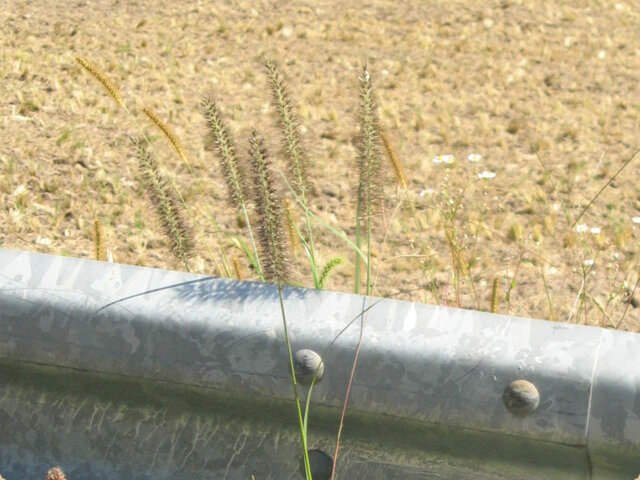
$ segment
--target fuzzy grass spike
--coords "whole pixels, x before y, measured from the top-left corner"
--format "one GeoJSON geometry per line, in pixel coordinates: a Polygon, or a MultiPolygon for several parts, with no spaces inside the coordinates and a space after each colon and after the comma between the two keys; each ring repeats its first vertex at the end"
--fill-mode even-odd
{"type": "Polygon", "coordinates": [[[261,139],[253,128],[250,140],[250,157],[252,161],[252,176],[254,184],[253,190],[255,211],[260,225],[257,236],[262,250],[262,256],[263,262],[262,266],[265,280],[279,284],[286,284],[289,280],[289,262],[286,255],[288,250],[286,240],[286,232],[283,224],[284,216],[280,199],[277,192],[273,173],[263,139],[261,139]]]}
{"type": "Polygon", "coordinates": [[[146,143],[138,138],[132,138],[133,142],[136,148],[137,157],[144,181],[145,187],[159,216],[162,227],[168,239],[172,253],[183,262],[188,271],[188,259],[194,250],[194,236],[184,216],[183,205],[172,188],[170,182],[162,173],[157,163],[148,151],[146,143]]]}
{"type": "Polygon", "coordinates": [[[104,72],[92,63],[84,58],[76,55],[75,60],[88,72],[101,83],[110,96],[121,106],[126,108],[122,97],[120,93],[113,83],[109,79],[104,72]]]}
{"type": "Polygon", "coordinates": [[[101,221],[98,217],[94,217],[94,239],[95,259],[99,261],[106,261],[106,255],[104,245],[104,235],[103,226],[101,221]]]}
{"type": "Polygon", "coordinates": [[[397,181],[398,185],[405,190],[409,189],[404,168],[398,157],[397,153],[390,140],[387,132],[380,131],[380,138],[384,152],[392,167],[397,181]]]}
{"type": "Polygon", "coordinates": [[[300,140],[300,133],[301,129],[294,111],[291,97],[289,93],[287,84],[277,66],[267,57],[265,57],[265,64],[272,95],[272,103],[278,114],[280,127],[284,137],[283,148],[285,157],[289,163],[294,182],[296,188],[296,192],[306,204],[307,199],[308,183],[307,175],[308,163],[307,157],[300,140]]]}
{"type": "Polygon", "coordinates": [[[247,193],[246,178],[246,174],[239,160],[236,152],[235,143],[230,133],[228,128],[223,120],[221,110],[215,101],[210,97],[204,97],[201,102],[202,112],[205,118],[209,132],[211,138],[214,142],[220,158],[223,170],[223,175],[229,194],[231,203],[235,208],[240,210],[246,208],[247,202],[246,191],[247,193]]]}
{"type": "MultiPolygon", "coordinates": [[[[371,240],[373,225],[373,217],[381,199],[382,185],[380,171],[380,153],[379,121],[376,109],[377,108],[370,74],[365,63],[360,79],[360,106],[359,121],[360,131],[357,152],[359,175],[359,181],[356,214],[356,246],[360,249],[363,233],[367,246],[366,253],[367,257],[366,268],[366,293],[369,294],[371,287],[370,281],[371,277],[371,240]]],[[[355,267],[355,292],[360,294],[360,277],[361,261],[360,256],[356,254],[355,267]]]]}
{"type": "Polygon", "coordinates": [[[145,106],[142,110],[145,114],[155,126],[159,129],[172,145],[176,151],[183,161],[188,162],[184,148],[182,144],[176,134],[172,131],[170,127],[163,122],[153,111],[146,107],[145,106]]]}

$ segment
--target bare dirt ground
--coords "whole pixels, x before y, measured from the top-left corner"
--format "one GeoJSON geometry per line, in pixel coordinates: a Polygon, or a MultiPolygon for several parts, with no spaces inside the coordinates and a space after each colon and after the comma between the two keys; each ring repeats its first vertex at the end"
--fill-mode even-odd
{"type": "MultiPolygon", "coordinates": [[[[142,126],[157,138],[154,147],[191,206],[202,231],[193,271],[216,274],[218,249],[209,211],[222,230],[243,232],[229,206],[218,162],[206,148],[198,98],[212,92],[221,104],[242,153],[246,152],[248,132],[254,126],[266,134],[274,156],[279,148],[261,56],[268,54],[287,75],[302,123],[314,190],[313,208],[323,220],[353,237],[357,178],[354,139],[357,133],[358,76],[365,60],[374,79],[382,120],[408,175],[409,193],[398,192],[390,166],[385,178],[388,207],[376,233],[374,269],[379,271],[374,294],[488,310],[492,281],[498,277],[501,313],[639,330],[640,310],[631,294],[638,278],[638,230],[640,157],[631,162],[576,223],[579,213],[640,145],[640,11],[632,1],[397,1],[345,2],[187,1],[177,4],[166,0],[49,2],[2,0],[0,4],[0,126],[0,246],[83,257],[93,257],[92,220],[96,215],[104,221],[106,244],[116,261],[166,268],[183,268],[171,255],[141,185],[129,138],[136,128],[95,80],[74,62],[76,54],[90,59],[111,77],[142,126]],[[139,111],[150,106],[182,138],[199,181],[195,179],[139,111]],[[434,156],[454,154],[454,164],[433,163],[434,156]],[[454,274],[456,262],[463,264],[458,294],[454,274]],[[472,152],[483,156],[477,164],[466,161],[472,152]],[[481,172],[495,173],[495,178],[478,179],[481,172]],[[448,220],[457,205],[455,221],[448,220]]],[[[323,226],[317,226],[318,250],[323,262],[339,254],[348,260],[329,283],[329,288],[353,291],[353,253],[323,226]]],[[[243,275],[252,278],[246,261],[243,275]]]]}

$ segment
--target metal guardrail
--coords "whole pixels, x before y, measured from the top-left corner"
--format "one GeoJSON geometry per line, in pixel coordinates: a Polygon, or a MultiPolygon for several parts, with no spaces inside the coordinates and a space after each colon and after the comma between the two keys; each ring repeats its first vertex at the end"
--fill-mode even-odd
{"type": "MultiPolygon", "coordinates": [[[[0,249],[0,473],[8,480],[39,478],[52,465],[60,465],[70,479],[251,479],[299,479],[300,452],[277,288],[273,286],[146,268],[0,249]]],[[[286,288],[283,296],[293,350],[309,349],[323,355],[325,370],[322,380],[314,386],[309,424],[309,444],[317,463],[316,480],[329,478],[322,465],[333,453],[338,423],[361,326],[363,340],[350,398],[337,469],[338,479],[600,479],[633,480],[640,472],[640,335],[593,328],[331,292],[286,288]]]]}

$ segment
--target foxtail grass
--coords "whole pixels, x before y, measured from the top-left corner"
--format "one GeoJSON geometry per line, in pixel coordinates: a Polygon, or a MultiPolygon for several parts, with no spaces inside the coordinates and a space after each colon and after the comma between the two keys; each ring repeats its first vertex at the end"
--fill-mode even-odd
{"type": "Polygon", "coordinates": [[[490,301],[490,313],[498,313],[499,303],[500,286],[500,282],[499,277],[495,276],[493,280],[490,301]]]}
{"type": "Polygon", "coordinates": [[[398,186],[406,191],[408,190],[408,186],[407,179],[404,168],[397,154],[397,152],[392,144],[386,131],[380,131],[379,134],[384,153],[392,167],[398,186]]]}
{"type": "MultiPolygon", "coordinates": [[[[359,180],[356,213],[356,246],[360,248],[363,240],[362,235],[366,244],[366,294],[370,294],[371,284],[371,244],[374,214],[379,201],[381,200],[380,155],[379,121],[376,109],[377,108],[371,76],[365,63],[360,80],[360,97],[358,155],[359,180]]],[[[360,294],[361,282],[361,256],[355,255],[355,292],[360,294]]]]}
{"type": "Polygon", "coordinates": [[[121,106],[126,110],[127,108],[119,91],[103,71],[91,62],[84,58],[79,56],[74,57],[79,64],[98,81],[99,81],[110,96],[121,106]]]}
{"type": "Polygon", "coordinates": [[[267,150],[262,139],[253,128],[250,140],[250,156],[252,164],[253,194],[254,204],[257,220],[260,226],[257,235],[261,250],[262,267],[265,280],[279,285],[289,283],[290,265],[287,255],[288,248],[286,240],[286,230],[283,222],[284,218],[280,197],[276,187],[275,180],[267,150]]]}
{"type": "Polygon", "coordinates": [[[215,100],[210,97],[203,97],[201,103],[201,107],[209,132],[209,136],[213,141],[218,152],[223,171],[223,176],[228,192],[231,205],[236,209],[246,211],[247,205],[247,176],[237,155],[234,139],[231,135],[229,130],[223,119],[221,111],[215,100]]]}
{"type": "Polygon", "coordinates": [[[334,257],[328,261],[322,269],[319,281],[320,288],[323,289],[325,288],[326,282],[334,270],[338,268],[342,264],[344,263],[344,259],[340,257],[334,257]]]}
{"type": "Polygon", "coordinates": [[[300,237],[300,233],[297,227],[296,216],[292,205],[287,198],[283,198],[282,205],[283,212],[286,216],[287,220],[285,223],[287,234],[288,239],[291,246],[292,253],[297,257],[297,254],[301,247],[300,237]]]}
{"type": "Polygon", "coordinates": [[[133,136],[132,140],[136,149],[136,154],[146,190],[158,215],[161,224],[170,244],[170,249],[174,256],[184,263],[185,269],[190,270],[188,260],[194,249],[193,233],[185,218],[183,205],[171,187],[169,180],[164,176],[155,160],[150,154],[145,141],[133,136]]]}
{"type": "Polygon", "coordinates": [[[99,261],[106,261],[106,256],[104,244],[104,235],[103,226],[101,220],[96,216],[93,223],[94,251],[95,259],[99,261]]]}
{"type": "MultiPolygon", "coordinates": [[[[80,56],[75,57],[78,64],[98,81],[104,88],[107,92],[125,112],[138,132],[140,137],[136,142],[143,141],[146,143],[147,156],[151,159],[147,147],[150,147],[150,141],[130,110],[125,103],[121,94],[113,82],[109,79],[105,73],[90,61],[80,56]]],[[[224,246],[218,236],[218,243],[220,248],[222,259],[222,267],[220,267],[216,257],[213,255],[208,243],[205,238],[205,244],[208,251],[209,251],[218,271],[222,274],[231,275],[226,253],[224,246]]],[[[194,223],[199,232],[204,239],[202,232],[199,226],[171,177],[163,175],[163,176],[173,190],[173,197],[177,196],[185,211],[194,223]]],[[[154,158],[153,162],[158,170],[158,173],[165,171],[154,158]]],[[[171,133],[176,141],[176,145],[181,145],[174,134],[165,126],[168,133],[171,133]]],[[[181,149],[181,157],[186,161],[186,155],[184,155],[184,149],[181,149]]],[[[161,125],[165,125],[160,121],[155,125],[162,130],[161,125]]],[[[187,162],[192,174],[193,174],[189,163],[187,162]]],[[[170,239],[170,243],[173,244],[174,240],[170,239]]],[[[151,120],[153,121],[152,117],[148,115],[151,120]]],[[[157,120],[160,119],[154,115],[157,120]]]]}
{"type": "Polygon", "coordinates": [[[283,145],[284,155],[289,164],[290,171],[296,193],[306,202],[307,201],[308,181],[307,173],[308,161],[306,153],[302,146],[300,135],[301,129],[296,116],[287,84],[278,67],[266,56],[264,60],[272,95],[272,103],[278,115],[280,128],[284,138],[283,145]]]}
{"type": "Polygon", "coordinates": [[[249,215],[249,197],[248,176],[242,164],[238,158],[234,140],[222,116],[222,112],[213,97],[206,96],[201,99],[201,108],[208,130],[208,134],[216,148],[223,172],[223,176],[227,189],[229,201],[233,208],[241,212],[250,237],[251,249],[244,249],[256,271],[261,280],[265,280],[249,215]]]}
{"type": "Polygon", "coordinates": [[[242,270],[238,259],[237,256],[233,256],[231,260],[232,260],[232,262],[233,270],[235,274],[235,278],[239,280],[244,280],[244,275],[242,274],[242,270]]]}
{"type": "MultiPolygon", "coordinates": [[[[203,193],[199,180],[194,172],[186,154],[185,148],[179,138],[167,124],[161,120],[159,116],[149,108],[145,107],[142,110],[155,127],[160,131],[173,147],[176,152],[188,169],[191,174],[196,180],[196,183],[202,195],[203,193]]],[[[222,246],[218,226],[214,214],[210,211],[210,219],[214,226],[218,242],[221,247],[222,261],[225,270],[230,277],[230,270],[229,261],[225,250],[222,246]]],[[[176,192],[179,194],[178,190],[173,183],[176,192]]],[[[183,202],[186,208],[186,203],[183,202]]],[[[187,207],[187,212],[189,212],[187,207]]]]}
{"type": "MultiPolygon", "coordinates": [[[[307,207],[309,199],[308,194],[309,184],[307,172],[308,168],[308,158],[300,137],[301,128],[294,109],[292,98],[289,92],[289,88],[282,73],[275,63],[265,56],[264,61],[271,93],[272,104],[277,114],[280,131],[283,137],[282,150],[289,167],[289,175],[292,179],[291,183],[294,195],[307,207]]],[[[310,266],[315,288],[321,288],[320,279],[315,251],[313,233],[309,216],[305,208],[306,232],[306,238],[303,238],[301,233],[298,229],[298,234],[304,242],[306,251],[310,266]]]]}
{"type": "Polygon", "coordinates": [[[250,155],[252,170],[253,187],[252,191],[255,210],[260,227],[257,235],[261,248],[261,253],[263,273],[266,280],[277,284],[279,301],[283,326],[291,380],[303,453],[303,462],[306,480],[312,480],[312,472],[308,453],[306,413],[303,417],[300,397],[298,393],[293,356],[282,289],[282,285],[288,283],[290,273],[289,262],[286,256],[287,249],[285,228],[283,224],[284,217],[281,201],[276,186],[269,157],[262,138],[253,128],[250,139],[250,155]]]}
{"type": "Polygon", "coordinates": [[[185,163],[189,164],[184,148],[181,142],[177,136],[170,127],[161,120],[156,113],[147,107],[143,107],[142,111],[149,119],[163,134],[168,140],[174,148],[179,156],[185,163]]]}

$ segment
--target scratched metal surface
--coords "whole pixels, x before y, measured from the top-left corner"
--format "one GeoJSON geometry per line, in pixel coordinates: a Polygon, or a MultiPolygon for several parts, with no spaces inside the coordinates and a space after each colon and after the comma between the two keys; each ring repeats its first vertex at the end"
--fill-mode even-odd
{"type": "MultiPolygon", "coordinates": [[[[0,249],[0,432],[0,473],[8,480],[37,477],[54,464],[60,464],[72,480],[173,478],[286,479],[302,478],[298,471],[299,448],[277,288],[271,286],[174,272],[0,249]]],[[[640,472],[640,335],[339,293],[290,288],[284,291],[285,311],[294,350],[309,347],[325,357],[325,377],[313,389],[309,446],[332,454],[338,420],[361,326],[363,341],[351,395],[337,473],[341,479],[634,479],[640,472]],[[505,387],[516,378],[530,380],[540,392],[540,407],[528,417],[513,416],[501,402],[505,387]]]]}

